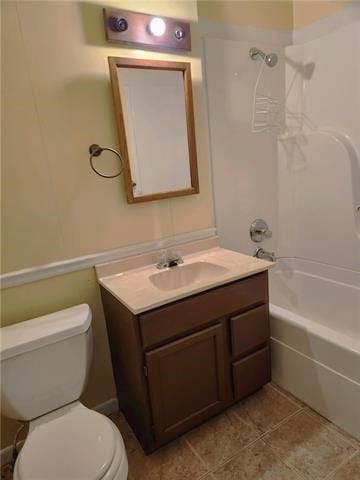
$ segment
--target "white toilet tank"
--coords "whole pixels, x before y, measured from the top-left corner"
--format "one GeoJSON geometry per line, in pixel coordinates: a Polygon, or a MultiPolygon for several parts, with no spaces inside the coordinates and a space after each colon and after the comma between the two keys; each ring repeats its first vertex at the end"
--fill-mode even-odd
{"type": "Polygon", "coordinates": [[[57,312],[13,325],[1,328],[0,357],[2,377],[1,384],[1,396],[2,412],[5,416],[21,420],[31,420],[78,399],[83,391],[85,386],[92,356],[91,311],[86,303],[57,312]]]}

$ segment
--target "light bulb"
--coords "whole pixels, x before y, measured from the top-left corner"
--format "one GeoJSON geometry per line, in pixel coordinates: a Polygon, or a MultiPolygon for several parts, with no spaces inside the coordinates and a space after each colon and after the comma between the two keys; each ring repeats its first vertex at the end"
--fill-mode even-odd
{"type": "Polygon", "coordinates": [[[165,22],[162,18],[156,17],[151,20],[151,21],[149,25],[150,32],[155,36],[159,37],[163,35],[164,34],[166,30],[166,26],[165,22]]]}

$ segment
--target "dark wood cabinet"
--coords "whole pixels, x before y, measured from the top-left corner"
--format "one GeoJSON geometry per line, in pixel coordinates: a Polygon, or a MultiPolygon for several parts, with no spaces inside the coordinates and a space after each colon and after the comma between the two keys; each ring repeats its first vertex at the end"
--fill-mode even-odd
{"type": "Polygon", "coordinates": [[[143,346],[147,348],[195,329],[203,327],[206,323],[215,322],[220,318],[236,312],[242,312],[268,302],[268,292],[267,273],[262,273],[195,295],[139,315],[139,321],[143,346]]]}
{"type": "Polygon", "coordinates": [[[172,303],[138,315],[132,313],[108,291],[101,287],[114,373],[120,407],[137,436],[147,454],[228,407],[238,400],[254,392],[271,379],[270,356],[270,341],[268,306],[268,286],[267,271],[246,278],[172,303]]]}
{"type": "Polygon", "coordinates": [[[260,350],[233,363],[232,365],[234,389],[234,394],[236,401],[250,394],[258,389],[270,380],[271,376],[270,350],[268,346],[260,350]]]}
{"type": "Polygon", "coordinates": [[[240,356],[244,355],[248,352],[254,350],[254,348],[259,347],[267,342],[270,335],[268,313],[268,305],[265,304],[241,314],[230,318],[231,341],[232,349],[232,354],[235,356],[240,356]]]}
{"type": "Polygon", "coordinates": [[[155,436],[161,440],[169,440],[191,428],[194,423],[198,423],[224,409],[227,399],[226,393],[223,327],[220,323],[195,333],[153,350],[145,354],[150,398],[152,408],[155,436]]]}

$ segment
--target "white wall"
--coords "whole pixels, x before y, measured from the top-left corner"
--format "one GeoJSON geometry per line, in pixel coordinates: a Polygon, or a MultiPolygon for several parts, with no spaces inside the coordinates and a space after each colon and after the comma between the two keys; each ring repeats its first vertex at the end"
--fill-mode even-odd
{"type": "Polygon", "coordinates": [[[204,50],[216,219],[217,229],[223,246],[252,254],[256,245],[251,242],[248,229],[251,223],[257,216],[266,219],[275,235],[261,244],[264,248],[275,251],[278,256],[298,257],[354,270],[360,270],[360,212],[356,211],[360,203],[360,57],[360,4],[329,18],[294,32],[294,39],[301,39],[301,44],[282,47],[273,47],[270,40],[264,44],[268,32],[263,29],[237,31],[239,40],[205,37],[204,50]],[[267,52],[272,51],[279,53],[279,64],[273,69],[264,68],[264,81],[272,95],[286,100],[286,127],[277,140],[277,133],[263,134],[251,134],[252,102],[253,90],[260,64],[249,59],[248,50],[255,45],[267,52]],[[245,42],[246,34],[250,39],[259,38],[251,43],[245,42]]]}
{"type": "MultiPolygon", "coordinates": [[[[263,243],[264,247],[272,250],[276,248],[277,223],[277,142],[275,133],[267,133],[255,134],[251,132],[251,120],[254,88],[261,62],[250,60],[249,49],[255,44],[243,41],[205,38],[204,49],[209,117],[211,150],[215,204],[216,223],[222,246],[250,254],[254,251],[256,244],[250,240],[249,231],[250,224],[257,218],[264,218],[273,232],[273,237],[263,243]]],[[[280,58],[278,65],[273,68],[264,67],[264,78],[269,93],[283,99],[284,83],[284,61],[280,58]]],[[[283,47],[271,47],[271,51],[278,53],[283,58],[283,47]]],[[[258,42],[256,46],[268,51],[269,47],[258,42]]]]}
{"type": "Polygon", "coordinates": [[[360,48],[360,19],[355,18],[348,24],[301,45],[286,47],[286,87],[289,94],[288,105],[291,110],[303,115],[302,133],[279,142],[279,255],[294,256],[355,270],[360,270],[360,213],[355,209],[360,203],[360,62],[358,53],[360,48]]]}

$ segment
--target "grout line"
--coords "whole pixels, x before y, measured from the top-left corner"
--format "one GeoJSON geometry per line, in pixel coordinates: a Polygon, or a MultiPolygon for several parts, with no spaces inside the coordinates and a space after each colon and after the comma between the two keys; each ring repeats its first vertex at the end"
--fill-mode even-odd
{"type": "MultiPolygon", "coordinates": [[[[189,440],[185,438],[192,451],[201,459],[202,463],[204,463],[208,469],[208,473],[212,474],[216,470],[238,456],[239,453],[245,449],[251,446],[255,443],[260,440],[263,434],[261,434],[253,440],[239,449],[235,454],[230,456],[224,460],[211,467],[211,466],[206,463],[202,458],[201,456],[191,444],[189,440]]],[[[241,418],[236,415],[237,419],[243,424],[247,426],[248,426],[241,418]]]]}
{"type": "MultiPolygon", "coordinates": [[[[266,435],[270,433],[271,433],[279,428],[285,423],[292,418],[300,414],[304,409],[305,408],[299,408],[299,409],[285,417],[285,418],[278,423],[261,434],[258,438],[261,439],[266,435]]],[[[244,423],[245,423],[239,416],[238,418],[244,423]]],[[[233,413],[237,416],[236,412],[233,413]]]]}
{"type": "Polygon", "coordinates": [[[197,479],[198,480],[204,480],[202,479],[209,480],[207,479],[215,480],[215,479],[212,472],[209,469],[209,471],[197,479]]]}
{"type": "Polygon", "coordinates": [[[321,480],[329,480],[334,477],[335,474],[344,466],[359,454],[359,451],[357,451],[351,455],[347,460],[345,460],[342,462],[333,470],[325,477],[321,480]]]}
{"type": "MultiPolygon", "coordinates": [[[[300,405],[300,399],[298,403],[293,399],[287,396],[284,392],[277,388],[277,386],[272,383],[269,383],[268,386],[284,397],[293,404],[297,406],[299,408],[304,408],[301,404],[300,405]]],[[[303,405],[304,403],[305,402],[301,402],[303,405]]]]}
{"type": "MultiPolygon", "coordinates": [[[[289,415],[276,425],[263,433],[249,443],[240,448],[235,454],[231,456],[212,467],[208,466],[190,443],[186,438],[186,440],[190,447],[205,464],[209,469],[209,473],[213,473],[220,468],[232,460],[236,457],[244,450],[251,447],[253,445],[258,441],[262,441],[266,445],[268,445],[263,438],[268,434],[276,430],[277,429],[289,420],[299,414],[303,411],[305,407],[300,407],[296,405],[299,409],[293,413],[289,415]]],[[[248,426],[248,425],[234,410],[233,412],[234,414],[241,423],[248,426]]],[[[284,463],[286,462],[281,459],[284,463]]]]}
{"type": "MultiPolygon", "coordinates": [[[[290,414],[283,419],[277,424],[267,430],[259,436],[259,438],[275,430],[289,419],[298,414],[302,411],[308,406],[306,405],[302,406],[292,401],[292,404],[296,406],[297,410],[294,412],[290,414]]],[[[277,392],[282,395],[287,399],[290,400],[286,395],[279,391],[270,384],[267,384],[271,387],[277,392]]],[[[247,424],[238,414],[234,409],[233,411],[234,415],[239,419],[243,422],[241,423],[247,424]]]]}
{"type": "Polygon", "coordinates": [[[297,474],[298,477],[303,480],[308,480],[310,479],[301,472],[293,465],[286,459],[281,457],[281,455],[268,443],[264,440],[263,440],[266,446],[268,446],[275,456],[277,458],[283,463],[292,471],[297,474]]]}
{"type": "MultiPolygon", "coordinates": [[[[233,410],[231,412],[240,422],[248,427],[249,427],[248,421],[247,423],[235,410],[234,407],[229,407],[233,410]]],[[[259,435],[258,438],[261,438],[263,434],[261,431],[251,419],[251,427],[255,428],[259,431],[259,435]]]]}
{"type": "Polygon", "coordinates": [[[239,454],[243,452],[245,450],[252,447],[258,442],[259,442],[264,446],[271,448],[271,449],[276,457],[292,471],[298,475],[299,479],[300,480],[309,480],[309,479],[305,477],[299,472],[291,465],[290,465],[275,452],[274,451],[262,438],[265,434],[262,435],[262,436],[254,440],[247,445],[243,447],[234,455],[228,458],[227,460],[220,463],[215,466],[211,469],[209,473],[211,474],[215,474],[215,472],[219,469],[239,456],[239,454]]]}
{"type": "MultiPolygon", "coordinates": [[[[211,467],[206,464],[207,468],[209,468],[209,473],[214,473],[215,471],[234,459],[244,450],[253,446],[256,442],[261,441],[266,445],[269,445],[264,441],[263,437],[269,433],[275,430],[287,421],[293,417],[299,414],[303,409],[301,409],[288,416],[280,422],[274,427],[266,431],[250,442],[242,447],[233,455],[211,467]]],[[[233,412],[238,419],[245,425],[247,425],[245,421],[238,416],[235,412],[233,412]]],[[[191,446],[191,449],[195,452],[195,448],[190,444],[189,440],[186,439],[187,443],[191,446]]],[[[197,455],[203,462],[205,462],[198,453],[197,455]]],[[[284,463],[286,462],[281,459],[284,463]]],[[[305,477],[300,477],[303,478],[305,477]]]]}
{"type": "Polygon", "coordinates": [[[210,473],[214,473],[217,470],[225,465],[231,461],[235,458],[239,456],[240,453],[244,451],[244,450],[253,446],[256,442],[261,441],[261,437],[258,437],[250,442],[249,444],[245,445],[238,450],[235,454],[223,461],[217,464],[213,467],[211,468],[210,473]]]}
{"type": "MultiPolygon", "coordinates": [[[[325,428],[332,433],[333,433],[340,437],[350,446],[354,448],[358,451],[360,451],[360,445],[356,445],[354,440],[353,442],[352,438],[347,438],[347,432],[343,433],[342,429],[333,423],[328,420],[324,417],[324,421],[321,421],[320,419],[313,415],[312,415],[310,411],[309,413],[310,407],[305,407],[304,412],[308,417],[316,422],[317,422],[325,428]]],[[[318,416],[317,412],[315,412],[318,416]]]]}
{"type": "MultiPolygon", "coordinates": [[[[290,414],[284,418],[278,423],[264,432],[260,434],[259,438],[261,438],[268,433],[272,432],[284,423],[289,419],[296,415],[300,413],[303,409],[302,408],[298,410],[297,410],[291,414],[290,414]]],[[[233,412],[237,417],[239,419],[246,425],[248,424],[235,412],[233,412]]]]}
{"type": "MultiPolygon", "coordinates": [[[[302,412],[315,422],[337,436],[342,437],[350,447],[356,448],[348,439],[334,428],[332,423],[328,422],[329,425],[310,415],[307,411],[309,408],[306,404],[301,410],[288,417],[277,426],[266,433],[271,433],[275,431],[282,425],[288,421],[289,419],[298,415],[302,412]]],[[[263,435],[262,439],[271,449],[277,457],[283,461],[287,466],[303,478],[307,479],[309,477],[304,477],[302,473],[294,466],[285,459],[280,456],[272,445],[266,440],[263,435]]],[[[340,463],[340,465],[330,472],[327,476],[322,478],[322,480],[330,479],[332,474],[333,474],[345,464],[349,461],[360,452],[360,449],[356,449],[356,451],[349,457],[347,459],[340,463]]]]}
{"type": "Polygon", "coordinates": [[[191,444],[187,438],[186,439],[186,434],[184,437],[184,441],[187,446],[189,447],[192,452],[200,461],[205,468],[206,468],[207,472],[198,479],[200,480],[210,473],[210,468],[201,456],[191,444]]]}
{"type": "Polygon", "coordinates": [[[288,421],[293,418],[301,414],[304,410],[304,408],[300,408],[300,409],[293,413],[288,416],[276,425],[265,432],[264,436],[269,434],[272,433],[277,430],[282,426],[288,421]]]}

